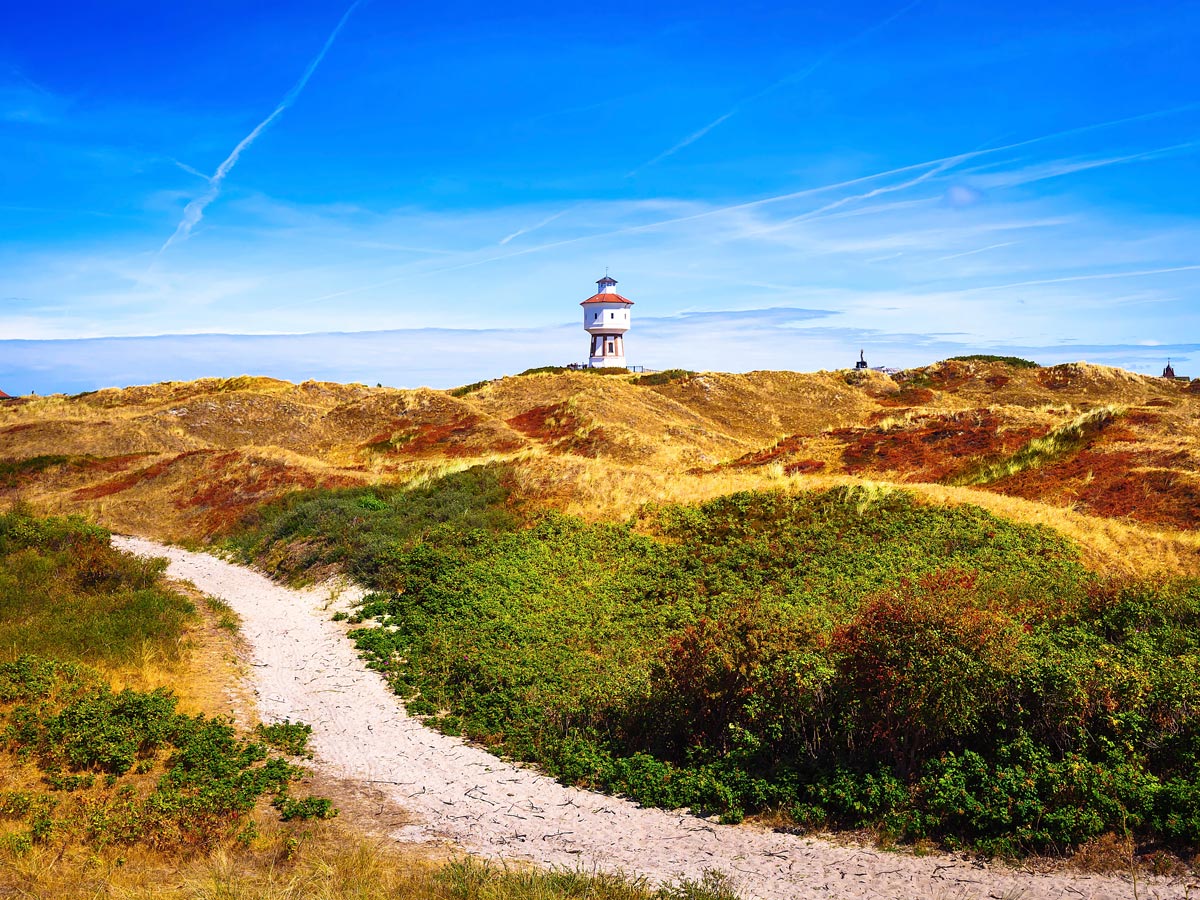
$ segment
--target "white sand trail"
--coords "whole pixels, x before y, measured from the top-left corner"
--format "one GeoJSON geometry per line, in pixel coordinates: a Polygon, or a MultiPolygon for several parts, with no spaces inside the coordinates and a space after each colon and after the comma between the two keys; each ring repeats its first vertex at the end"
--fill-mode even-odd
{"type": "MultiPolygon", "coordinates": [[[[310,723],[316,764],[327,774],[380,788],[419,822],[396,829],[394,838],[411,842],[448,840],[470,852],[494,858],[517,858],[551,866],[618,871],[662,882],[682,877],[699,878],[707,868],[729,874],[744,897],[765,900],[800,898],[886,898],[890,900],[1133,900],[1133,882],[1121,877],[1034,873],[948,855],[914,856],[775,833],[750,826],[720,826],[686,814],[638,807],[629,801],[566,787],[531,770],[510,765],[476,747],[430,730],[408,716],[379,674],[366,668],[340,625],[331,621],[327,590],[298,591],[282,587],[257,572],[215,558],[136,538],[116,537],[116,546],[141,555],[167,557],[170,577],[192,581],[200,590],[224,600],[243,618],[242,634],[250,646],[253,685],[264,721],[288,718],[310,723]]],[[[1200,884],[1159,879],[1139,882],[1137,897],[1151,900],[1200,896],[1200,884]]]]}

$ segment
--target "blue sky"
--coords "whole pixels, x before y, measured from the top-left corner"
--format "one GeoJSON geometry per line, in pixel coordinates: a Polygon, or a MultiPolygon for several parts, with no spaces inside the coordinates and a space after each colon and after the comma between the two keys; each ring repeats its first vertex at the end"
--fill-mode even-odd
{"type": "Polygon", "coordinates": [[[43,392],[241,372],[442,387],[584,355],[578,305],[607,265],[635,303],[629,361],[653,367],[818,369],[851,364],[862,346],[871,364],[912,365],[961,352],[1020,352],[1048,363],[1083,358],[1156,373],[1170,355],[1181,372],[1200,373],[1200,3],[795,3],[433,4],[297,2],[45,3],[7,10],[0,53],[0,389],[43,392]]]}

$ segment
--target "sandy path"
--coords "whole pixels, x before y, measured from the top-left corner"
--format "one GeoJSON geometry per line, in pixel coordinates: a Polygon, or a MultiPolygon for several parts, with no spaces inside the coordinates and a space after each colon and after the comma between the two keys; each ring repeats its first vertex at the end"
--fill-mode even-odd
{"type": "MultiPolygon", "coordinates": [[[[657,882],[683,877],[697,878],[710,867],[730,875],[746,898],[886,898],[890,900],[1059,900],[1063,898],[1133,900],[1131,882],[1115,877],[1037,874],[944,855],[923,858],[773,833],[747,826],[718,826],[688,815],[642,808],[623,800],[569,788],[427,728],[408,716],[378,674],[366,669],[340,625],[330,621],[328,592],[284,589],[257,572],[210,557],[136,538],[114,538],[115,545],[135,553],[169,558],[171,577],[190,580],[202,591],[224,599],[243,619],[242,633],[250,645],[253,682],[263,720],[297,719],[313,725],[312,745],[318,765],[332,776],[364,782],[385,791],[420,823],[397,828],[393,836],[404,841],[449,840],[478,855],[532,860],[540,864],[635,873],[657,882]]],[[[1155,900],[1200,895],[1200,885],[1157,880],[1139,884],[1138,897],[1155,900]]]]}

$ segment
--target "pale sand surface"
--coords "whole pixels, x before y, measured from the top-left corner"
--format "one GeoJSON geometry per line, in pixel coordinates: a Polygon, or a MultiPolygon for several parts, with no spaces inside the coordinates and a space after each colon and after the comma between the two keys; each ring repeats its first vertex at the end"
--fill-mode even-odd
{"type": "MultiPolygon", "coordinates": [[[[751,826],[721,826],[683,813],[641,808],[632,802],[567,787],[528,769],[508,764],[479,748],[428,729],[407,714],[378,673],[367,669],[339,624],[332,621],[329,590],[298,591],[282,587],[254,570],[138,538],[116,537],[113,542],[123,550],[170,559],[169,576],[192,581],[202,591],[225,600],[243,619],[242,633],[249,646],[251,677],[263,720],[293,719],[311,724],[316,765],[331,776],[373,786],[385,792],[417,821],[392,832],[399,842],[447,842],[485,857],[526,860],[544,865],[623,872],[662,882],[682,877],[699,878],[707,868],[727,873],[745,898],[888,898],[892,900],[1057,900],[1132,900],[1135,894],[1129,878],[1031,872],[949,855],[916,856],[775,833],[751,826]]],[[[1137,896],[1149,900],[1200,896],[1195,880],[1139,880],[1137,896]]]]}

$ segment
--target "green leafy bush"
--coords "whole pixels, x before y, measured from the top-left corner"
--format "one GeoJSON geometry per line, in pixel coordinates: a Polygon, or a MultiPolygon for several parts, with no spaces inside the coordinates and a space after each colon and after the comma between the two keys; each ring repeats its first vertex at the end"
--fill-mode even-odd
{"type": "Polygon", "coordinates": [[[256,737],[268,745],[290,756],[312,756],[306,748],[313,729],[309,724],[295,722],[286,719],[282,722],[258,725],[255,730],[256,737]]]}

